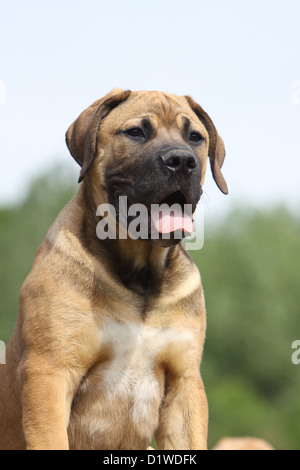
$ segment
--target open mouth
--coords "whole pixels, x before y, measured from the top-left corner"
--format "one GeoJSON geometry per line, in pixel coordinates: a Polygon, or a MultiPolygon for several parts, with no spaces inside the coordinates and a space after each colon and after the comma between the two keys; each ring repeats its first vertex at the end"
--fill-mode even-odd
{"type": "Polygon", "coordinates": [[[168,194],[160,200],[153,199],[153,203],[149,203],[145,204],[134,202],[126,196],[119,196],[119,206],[115,205],[117,219],[120,225],[125,228],[131,238],[135,239],[150,240],[166,240],[165,244],[169,240],[174,244],[193,233],[193,215],[194,207],[180,190],[168,194]]]}
{"type": "Polygon", "coordinates": [[[184,209],[184,205],[187,204],[186,198],[185,197],[182,192],[178,191],[177,191],[168,195],[162,200],[159,202],[158,203],[159,205],[166,204],[169,206],[171,206],[175,204],[179,204],[180,205],[182,209],[184,209]]]}
{"type": "Polygon", "coordinates": [[[157,204],[151,204],[150,216],[153,224],[158,233],[162,234],[166,234],[178,232],[182,234],[189,235],[193,232],[193,223],[192,214],[193,210],[192,205],[188,204],[184,195],[179,190],[168,195],[157,204]]]}

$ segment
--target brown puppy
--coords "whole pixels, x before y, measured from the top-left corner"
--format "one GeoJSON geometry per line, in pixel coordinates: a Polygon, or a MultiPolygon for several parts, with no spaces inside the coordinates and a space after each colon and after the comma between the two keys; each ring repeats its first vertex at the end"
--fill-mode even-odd
{"type": "Polygon", "coordinates": [[[257,438],[253,437],[225,437],[216,444],[212,450],[222,450],[220,451],[227,450],[275,450],[269,443],[262,439],[257,438]]]}
{"type": "Polygon", "coordinates": [[[6,365],[0,366],[0,449],[146,449],[154,433],[159,449],[205,449],[207,437],[207,401],[199,371],[206,326],[204,298],[198,271],[178,239],[163,240],[160,232],[157,240],[120,238],[120,227],[126,227],[118,217],[118,196],[126,196],[130,204],[141,203],[145,206],[164,201],[190,204],[194,211],[201,194],[208,154],[214,179],[223,192],[227,194],[227,187],[220,170],[225,156],[224,145],[208,115],[190,98],[155,92],[133,92],[116,89],[82,113],[67,131],[67,144],[72,155],[81,167],[80,186],[77,194],[61,212],[47,234],[36,254],[32,269],[21,290],[19,317],[6,351],[6,365]],[[100,240],[95,233],[100,219],[96,214],[97,206],[108,202],[115,208],[119,223],[116,238],[100,240]]]}

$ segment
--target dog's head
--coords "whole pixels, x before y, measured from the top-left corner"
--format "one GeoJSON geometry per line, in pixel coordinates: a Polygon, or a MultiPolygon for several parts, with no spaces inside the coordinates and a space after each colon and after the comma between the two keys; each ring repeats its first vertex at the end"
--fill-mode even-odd
{"type": "MultiPolygon", "coordinates": [[[[71,154],[81,167],[79,182],[88,177],[89,183],[98,197],[97,203],[109,202],[118,209],[119,196],[127,196],[128,205],[143,204],[150,212],[151,205],[167,203],[169,207],[176,204],[183,208],[186,203],[193,213],[200,198],[206,170],[208,157],[215,182],[223,193],[227,194],[228,190],[221,169],[225,156],[224,145],[211,119],[201,107],[188,96],[178,96],[160,92],[148,92],[144,91],[134,92],[115,89],[107,95],[93,104],[80,115],[67,131],[66,140],[71,154]]],[[[189,225],[188,217],[182,217],[178,227],[178,218],[173,212],[173,230],[189,231],[186,226],[189,225]]],[[[158,232],[164,233],[162,218],[153,221],[158,232]]]]}

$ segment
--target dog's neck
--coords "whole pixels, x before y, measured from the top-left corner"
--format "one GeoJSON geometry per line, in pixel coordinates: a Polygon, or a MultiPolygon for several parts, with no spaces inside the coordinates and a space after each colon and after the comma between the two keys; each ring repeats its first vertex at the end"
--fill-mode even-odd
{"type": "Polygon", "coordinates": [[[126,240],[113,240],[110,246],[106,245],[111,253],[114,253],[115,265],[119,276],[123,283],[129,288],[141,294],[149,294],[153,295],[159,293],[162,284],[170,253],[170,249],[153,246],[150,242],[146,241],[128,239],[126,240]]]}
{"type": "Polygon", "coordinates": [[[125,286],[140,294],[146,295],[149,294],[153,295],[159,294],[166,269],[171,261],[173,253],[177,250],[177,247],[168,248],[155,245],[149,241],[139,240],[134,240],[129,237],[122,239],[118,238],[101,240],[97,237],[96,230],[99,218],[96,214],[97,208],[101,203],[105,202],[105,196],[99,192],[97,195],[97,203],[91,189],[93,185],[87,180],[82,183],[76,196],[79,203],[83,209],[84,216],[81,223],[80,236],[84,240],[84,244],[92,255],[102,261],[106,258],[112,260],[114,266],[115,274],[125,286]]]}

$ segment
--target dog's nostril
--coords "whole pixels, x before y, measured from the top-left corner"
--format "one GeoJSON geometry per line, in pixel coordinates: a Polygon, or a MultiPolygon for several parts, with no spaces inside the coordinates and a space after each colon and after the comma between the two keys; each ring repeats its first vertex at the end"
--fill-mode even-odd
{"type": "Polygon", "coordinates": [[[169,158],[164,162],[168,165],[166,166],[168,166],[175,169],[180,168],[181,164],[180,158],[177,156],[173,156],[169,158]]]}
{"type": "Polygon", "coordinates": [[[194,169],[196,166],[196,162],[195,158],[191,156],[190,158],[189,156],[186,162],[186,166],[190,169],[194,169]]]}

